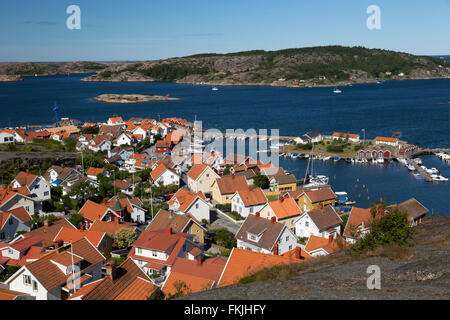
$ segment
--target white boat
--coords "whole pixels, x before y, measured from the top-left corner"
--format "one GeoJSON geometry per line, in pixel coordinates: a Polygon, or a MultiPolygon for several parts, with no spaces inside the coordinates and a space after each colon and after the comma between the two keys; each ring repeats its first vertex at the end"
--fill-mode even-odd
{"type": "Polygon", "coordinates": [[[326,161],[327,161],[331,159],[331,158],[332,157],[329,156],[325,157],[321,160],[326,161]]]}
{"type": "Polygon", "coordinates": [[[213,87],[212,90],[213,91],[217,91],[220,90],[216,87],[213,87]]]}
{"type": "Polygon", "coordinates": [[[409,165],[407,166],[408,170],[413,171],[415,171],[415,167],[413,165],[409,165]]]}
{"type": "Polygon", "coordinates": [[[333,93],[338,94],[342,93],[342,90],[341,90],[337,88],[336,87],[334,91],[333,92],[333,93]]]}
{"type": "Polygon", "coordinates": [[[306,182],[309,176],[309,182],[302,187],[317,187],[321,186],[328,185],[329,178],[327,176],[323,175],[315,175],[314,172],[314,166],[313,168],[314,160],[314,143],[312,146],[311,155],[308,160],[308,162],[304,180],[302,181],[306,182]],[[310,169],[310,165],[311,163],[311,167],[310,169]]]}
{"type": "Polygon", "coordinates": [[[377,163],[384,164],[384,159],[382,158],[378,158],[377,161],[377,163]]]}
{"type": "Polygon", "coordinates": [[[335,192],[336,195],[340,197],[346,197],[348,195],[347,192],[343,191],[344,192],[335,192]]]}
{"type": "Polygon", "coordinates": [[[441,175],[433,175],[432,178],[433,181],[438,182],[445,182],[449,181],[449,179],[441,175]]]}

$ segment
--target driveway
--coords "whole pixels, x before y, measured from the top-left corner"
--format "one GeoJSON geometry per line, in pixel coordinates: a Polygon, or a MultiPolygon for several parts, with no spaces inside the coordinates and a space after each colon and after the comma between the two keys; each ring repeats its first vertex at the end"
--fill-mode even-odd
{"type": "Polygon", "coordinates": [[[239,229],[241,225],[242,224],[237,224],[219,214],[215,209],[211,209],[210,214],[211,219],[212,223],[209,226],[210,229],[214,229],[225,228],[227,229],[234,234],[236,234],[239,229]]]}

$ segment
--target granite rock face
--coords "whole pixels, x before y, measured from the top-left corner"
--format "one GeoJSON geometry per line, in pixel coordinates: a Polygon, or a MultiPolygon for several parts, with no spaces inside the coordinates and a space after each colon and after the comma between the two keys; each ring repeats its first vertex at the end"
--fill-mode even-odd
{"type": "Polygon", "coordinates": [[[288,280],[278,281],[255,282],[244,285],[236,285],[188,295],[180,299],[193,300],[227,300],[231,299],[248,300],[269,299],[267,300],[344,299],[352,300],[357,299],[367,300],[388,299],[429,299],[433,300],[450,298],[450,216],[429,220],[418,228],[418,232],[415,238],[416,246],[409,248],[407,257],[401,260],[391,260],[385,257],[372,257],[350,261],[344,254],[339,254],[323,262],[302,271],[288,280]],[[367,268],[372,265],[380,266],[381,273],[381,290],[368,290],[367,285],[368,275],[367,268]]]}

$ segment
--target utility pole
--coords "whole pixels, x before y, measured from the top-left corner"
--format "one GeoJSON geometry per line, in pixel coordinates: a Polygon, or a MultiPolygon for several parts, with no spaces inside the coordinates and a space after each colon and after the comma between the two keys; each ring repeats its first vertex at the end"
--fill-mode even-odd
{"type": "Polygon", "coordinates": [[[153,212],[152,197],[152,192],[153,194],[152,189],[150,185],[150,189],[151,201],[151,205],[152,219],[153,221],[153,212]]]}

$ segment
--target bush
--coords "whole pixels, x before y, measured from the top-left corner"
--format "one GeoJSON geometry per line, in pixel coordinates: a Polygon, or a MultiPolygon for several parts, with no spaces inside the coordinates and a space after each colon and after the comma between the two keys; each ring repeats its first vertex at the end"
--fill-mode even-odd
{"type": "Polygon", "coordinates": [[[369,226],[370,228],[370,232],[360,239],[351,247],[349,252],[352,254],[359,254],[374,250],[378,247],[395,244],[399,246],[406,246],[411,244],[412,237],[414,229],[409,226],[408,215],[406,212],[401,212],[397,209],[393,209],[391,213],[386,214],[381,217],[376,217],[369,226]]]}
{"type": "Polygon", "coordinates": [[[341,153],[345,150],[344,149],[342,145],[328,145],[326,148],[327,152],[340,153],[341,153]]]}
{"type": "Polygon", "coordinates": [[[224,247],[231,250],[232,248],[236,247],[237,243],[234,234],[227,229],[225,228],[222,228],[218,229],[212,229],[208,231],[215,233],[215,235],[213,239],[213,242],[220,246],[224,247]]]}

